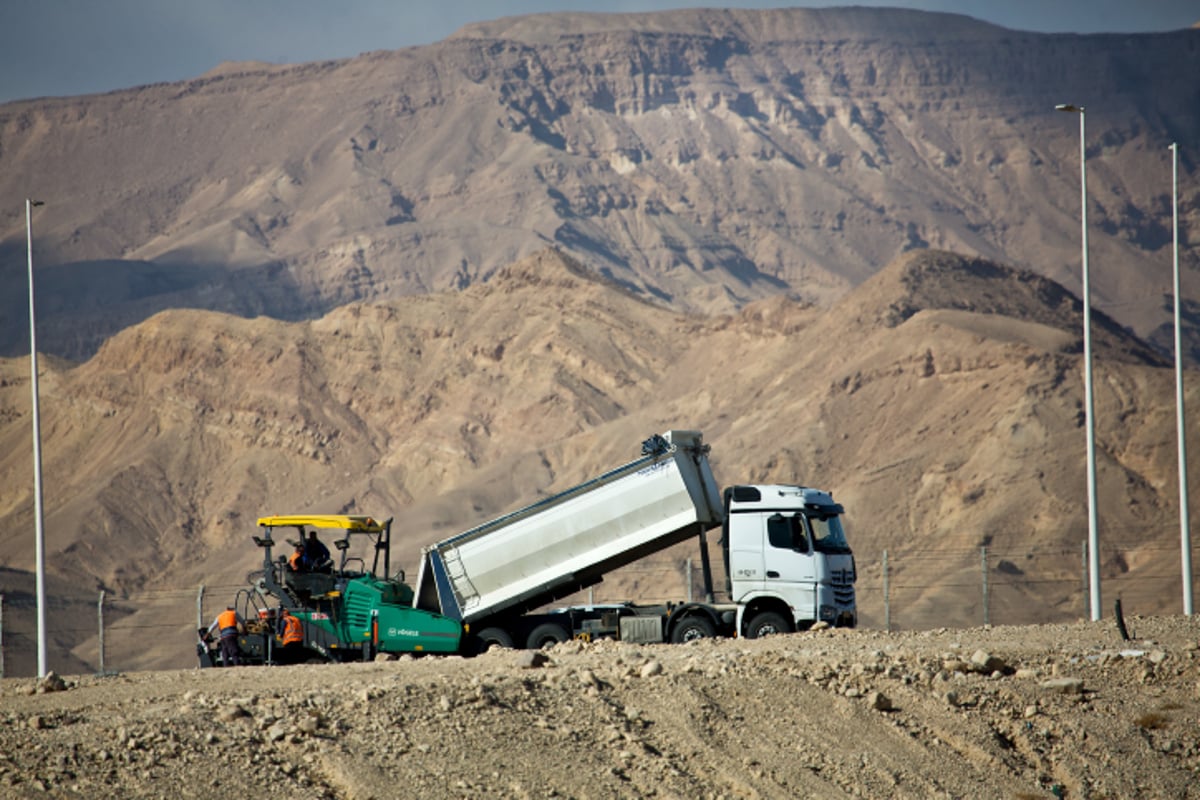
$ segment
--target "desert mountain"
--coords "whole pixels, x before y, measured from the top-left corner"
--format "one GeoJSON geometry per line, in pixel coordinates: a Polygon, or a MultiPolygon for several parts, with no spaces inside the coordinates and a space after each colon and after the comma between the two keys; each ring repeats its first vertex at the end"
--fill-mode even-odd
{"type": "MultiPolygon", "coordinates": [[[[1200,96],[1185,76],[1200,72],[1199,32],[1083,36],[1022,33],[959,16],[888,9],[845,9],[533,15],[470,26],[433,45],[302,65],[227,64],[193,80],[84,97],[22,101],[0,106],[0,194],[46,200],[34,223],[41,304],[39,344],[49,352],[80,360],[96,352],[107,337],[164,309],[193,308],[294,321],[319,318],[347,302],[386,300],[478,285],[512,262],[553,244],[600,274],[678,311],[730,312],[779,293],[826,307],[907,250],[936,246],[1030,269],[1077,292],[1079,284],[1079,152],[1076,119],[1051,110],[1067,101],[1087,107],[1093,299],[1116,320],[1166,349],[1171,246],[1169,141],[1193,142],[1200,131],[1200,96]]],[[[0,218],[0,276],[7,286],[23,286],[25,220],[14,206],[0,218]]],[[[22,292],[0,297],[0,353],[27,352],[22,292]]],[[[1182,229],[1185,267],[1196,267],[1188,233],[1198,223],[1193,157],[1182,146],[1182,229]]]]}
{"type": "MultiPolygon", "coordinates": [[[[1079,544],[1086,538],[1079,301],[1058,285],[1030,272],[937,250],[904,255],[828,309],[776,296],[724,315],[678,314],[646,299],[549,249],[501,269],[486,284],[372,304],[352,303],[311,322],[287,322],[194,310],[164,311],[115,335],[82,365],[50,361],[42,378],[48,566],[78,592],[59,602],[86,603],[103,586],[115,598],[137,598],[122,608],[127,631],[157,631],[159,640],[123,645],[138,667],[190,664],[189,631],[199,584],[210,586],[210,604],[234,593],[262,556],[248,543],[259,514],[308,512],[395,515],[399,563],[413,569],[421,546],[631,459],[646,435],[676,426],[704,430],[719,482],[798,482],[830,488],[850,512],[865,622],[880,624],[879,569],[883,549],[924,592],[907,606],[947,625],[972,621],[976,610],[949,603],[937,588],[953,576],[978,573],[978,547],[988,543],[1018,559],[1011,568],[1078,576],[1079,544]]],[[[1095,335],[1100,497],[1104,530],[1126,534],[1105,543],[1106,575],[1118,575],[1173,540],[1175,505],[1173,374],[1146,345],[1098,312],[1095,335]]],[[[28,359],[0,361],[0,567],[32,569],[28,359]]],[[[994,591],[996,610],[1019,610],[1024,621],[1079,617],[1079,584],[1014,580],[994,591]]],[[[691,546],[662,556],[673,583],[649,587],[620,574],[604,584],[612,598],[656,592],[682,597],[679,563],[693,552],[691,546]]],[[[1174,609],[1178,596],[1155,581],[1138,610],[1174,609]]],[[[96,643],[75,625],[74,658],[94,663],[96,643]]]]}

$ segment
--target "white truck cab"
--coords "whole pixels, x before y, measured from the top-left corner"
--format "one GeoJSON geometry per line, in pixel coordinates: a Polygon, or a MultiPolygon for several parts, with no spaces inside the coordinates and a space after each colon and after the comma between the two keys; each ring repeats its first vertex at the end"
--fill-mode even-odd
{"type": "Polygon", "coordinates": [[[842,508],[827,491],[784,484],[728,487],[724,493],[725,516],[722,541],[729,582],[729,595],[738,608],[736,626],[739,635],[755,638],[772,633],[806,629],[818,621],[845,627],[856,626],[855,563],[841,523],[842,508]]]}
{"type": "Polygon", "coordinates": [[[462,622],[468,647],[521,646],[536,648],[577,636],[618,636],[624,641],[682,643],[712,635],[756,637],[806,629],[819,620],[849,628],[856,624],[853,557],[841,527],[842,509],[826,491],[787,485],[738,485],[721,492],[710,469],[709,448],[698,430],[670,430],[641,442],[641,457],[566,490],[424,548],[413,605],[462,622]],[[547,605],[597,583],[614,570],[691,538],[699,543],[705,600],[647,605],[624,603],[608,607],[573,607],[551,613],[541,612],[547,605]],[[715,601],[706,532],[721,526],[728,601],[715,601]]]}

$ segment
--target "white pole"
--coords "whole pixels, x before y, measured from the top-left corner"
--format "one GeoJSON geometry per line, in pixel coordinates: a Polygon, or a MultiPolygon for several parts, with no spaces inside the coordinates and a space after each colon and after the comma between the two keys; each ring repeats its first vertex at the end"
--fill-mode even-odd
{"type": "Polygon", "coordinates": [[[1056,106],[1056,110],[1079,114],[1080,129],[1082,267],[1083,337],[1084,341],[1085,411],[1087,446],[1088,563],[1091,620],[1095,621],[1101,619],[1101,595],[1099,569],[1095,451],[1094,397],[1092,367],[1090,282],[1088,249],[1085,107],[1065,104],[1056,106]]]}
{"type": "Polygon", "coordinates": [[[889,577],[888,550],[884,549],[882,555],[882,570],[884,611],[885,631],[891,632],[890,594],[889,593],[889,577]]]}
{"type": "Polygon", "coordinates": [[[982,597],[983,609],[983,623],[985,627],[990,626],[989,597],[988,568],[987,547],[982,545],[981,550],[982,597]]]}
{"type": "Polygon", "coordinates": [[[98,632],[99,675],[103,676],[107,674],[105,664],[104,620],[103,610],[106,591],[102,589],[99,594],[98,607],[98,632]]]}
{"type": "Polygon", "coordinates": [[[1085,363],[1085,389],[1087,440],[1087,476],[1089,548],[1089,568],[1091,619],[1095,621],[1101,619],[1101,596],[1097,504],[1093,359],[1091,337],[1090,277],[1087,214],[1086,152],[1085,137],[1085,109],[1080,107],[1081,216],[1082,244],[1082,257],[1085,363]]]}
{"type": "Polygon", "coordinates": [[[31,207],[43,205],[39,202],[26,199],[30,338],[31,364],[32,410],[36,543],[36,572],[37,644],[38,677],[44,677],[46,673],[45,563],[44,552],[43,504],[38,378],[32,245],[31,207]]]}
{"type": "Polygon", "coordinates": [[[1179,479],[1183,605],[1184,615],[1193,615],[1193,594],[1187,483],[1187,471],[1181,325],[1181,284],[1179,263],[1178,174],[1178,143],[1173,143],[1168,147],[1172,152],[1173,220],[1174,337],[1176,372],[1177,434],[1178,442],[1178,467],[1179,479]]]}

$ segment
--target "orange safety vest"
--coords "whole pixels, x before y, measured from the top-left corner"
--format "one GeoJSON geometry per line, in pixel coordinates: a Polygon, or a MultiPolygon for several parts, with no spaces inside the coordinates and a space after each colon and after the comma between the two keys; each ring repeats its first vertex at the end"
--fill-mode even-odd
{"type": "Polygon", "coordinates": [[[236,634],[237,626],[237,615],[235,611],[227,609],[220,614],[217,619],[217,626],[223,636],[236,634]],[[226,630],[231,630],[233,634],[226,634],[226,630]]]}
{"type": "Polygon", "coordinates": [[[284,618],[284,629],[282,637],[283,646],[287,646],[294,643],[303,643],[304,639],[303,627],[300,619],[288,613],[284,618]]]}
{"type": "Polygon", "coordinates": [[[293,571],[297,572],[301,571],[302,566],[301,561],[303,557],[303,551],[295,551],[289,559],[289,565],[293,571]]]}

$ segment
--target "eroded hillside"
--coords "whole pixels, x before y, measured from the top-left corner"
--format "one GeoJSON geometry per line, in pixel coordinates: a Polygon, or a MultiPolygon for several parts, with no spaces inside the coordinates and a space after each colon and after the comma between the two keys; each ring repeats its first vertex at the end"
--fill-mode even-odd
{"type": "MultiPolygon", "coordinates": [[[[167,626],[161,637],[115,646],[141,666],[175,666],[189,659],[197,586],[232,592],[261,557],[249,541],[257,516],[275,513],[361,513],[396,517],[397,564],[415,565],[420,546],[626,462],[647,435],[674,427],[704,430],[720,483],[792,481],[829,488],[849,510],[865,625],[882,625],[879,564],[884,549],[925,592],[905,604],[948,626],[978,622],[977,608],[947,598],[945,584],[975,578],[981,544],[1005,548],[1013,573],[992,591],[996,609],[1019,609],[1028,622],[1078,617],[1078,548],[1086,532],[1078,302],[1058,286],[1023,271],[937,251],[908,254],[828,310],[777,296],[727,316],[679,315],[599,278],[558,252],[546,251],[503,269],[485,285],[376,305],[352,304],[306,324],[194,311],[163,312],[115,337],[84,365],[46,363],[42,382],[48,566],[87,602],[103,586],[113,601],[130,596],[128,626],[167,626]]],[[[1170,546],[1176,519],[1173,376],[1140,341],[1099,316],[1096,349],[1100,514],[1106,528],[1132,534],[1119,542],[1106,539],[1105,575],[1118,577],[1170,546]]],[[[6,567],[32,570],[28,360],[0,361],[0,541],[6,567]]],[[[614,575],[603,587],[611,598],[659,591],[681,598],[685,549],[663,555],[670,577],[648,587],[637,575],[614,575]]],[[[1174,609],[1178,592],[1164,582],[1137,602],[1140,613],[1174,609]]],[[[97,652],[87,625],[58,644],[86,662],[97,652]]]]}

